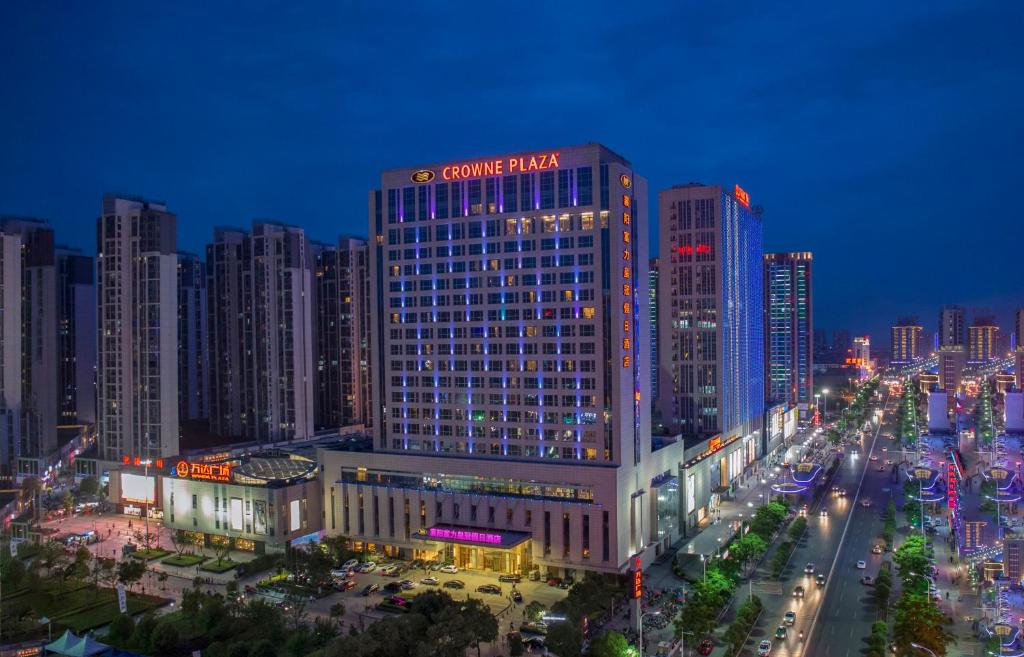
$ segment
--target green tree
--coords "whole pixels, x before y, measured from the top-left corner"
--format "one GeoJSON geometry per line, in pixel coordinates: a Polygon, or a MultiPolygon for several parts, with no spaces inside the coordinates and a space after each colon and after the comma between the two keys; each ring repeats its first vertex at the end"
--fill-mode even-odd
{"type": "Polygon", "coordinates": [[[79,483],[79,491],[83,494],[93,496],[98,495],[100,488],[99,480],[94,476],[87,476],[79,483]]]}
{"type": "Polygon", "coordinates": [[[592,642],[588,653],[588,657],[627,657],[630,653],[631,649],[629,644],[625,638],[621,633],[614,631],[607,631],[598,637],[592,642]]]}
{"type": "Polygon", "coordinates": [[[550,625],[546,639],[546,646],[559,657],[581,657],[581,648],[583,640],[581,628],[578,623],[566,622],[560,622],[550,625]]]}
{"type": "Polygon", "coordinates": [[[27,570],[23,561],[16,557],[10,557],[6,552],[0,559],[0,582],[7,591],[13,591],[17,589],[25,577],[27,570]]]}
{"type": "Polygon", "coordinates": [[[249,657],[277,657],[278,653],[274,644],[270,640],[264,639],[254,643],[249,653],[249,657]]]}
{"type": "Polygon", "coordinates": [[[895,607],[895,620],[893,630],[893,635],[898,654],[912,654],[911,642],[915,642],[923,645],[941,657],[945,655],[947,646],[955,640],[955,636],[946,630],[948,620],[926,595],[904,592],[895,607]]]}
{"type": "Polygon", "coordinates": [[[66,514],[70,516],[74,508],[74,496],[70,490],[65,490],[62,499],[62,504],[66,514]]]}
{"type": "Polygon", "coordinates": [[[157,619],[153,613],[147,613],[136,623],[130,642],[133,647],[145,652],[151,650],[151,638],[158,623],[157,619]]]}
{"type": "Polygon", "coordinates": [[[126,641],[131,637],[135,627],[135,623],[128,614],[122,613],[114,618],[109,627],[107,637],[116,643],[122,643],[126,641]]]}
{"type": "Polygon", "coordinates": [[[343,535],[325,537],[321,544],[326,549],[328,554],[333,561],[333,566],[339,566],[351,559],[357,558],[358,554],[351,549],[349,539],[343,535]]]}
{"type": "Polygon", "coordinates": [[[524,646],[521,635],[517,633],[509,635],[509,649],[511,657],[521,657],[524,652],[524,646]]]}
{"type": "Polygon", "coordinates": [[[331,640],[339,635],[339,625],[331,620],[318,617],[314,619],[312,630],[314,643],[317,647],[321,647],[327,644],[331,640]]]}
{"type": "Polygon", "coordinates": [[[117,581],[125,586],[130,591],[133,587],[144,575],[146,571],[146,565],[144,561],[132,558],[127,558],[118,563],[117,569],[117,581]]]}
{"type": "Polygon", "coordinates": [[[150,640],[151,649],[156,655],[161,656],[171,655],[177,652],[177,649],[180,642],[180,634],[177,628],[171,620],[163,619],[157,623],[153,630],[150,640]]]}
{"type": "Polygon", "coordinates": [[[329,610],[329,614],[332,619],[339,619],[345,615],[346,609],[343,602],[338,602],[333,604],[332,604],[329,610]]]}
{"type": "Polygon", "coordinates": [[[476,647],[478,657],[481,655],[480,644],[493,642],[498,637],[498,623],[488,605],[476,598],[469,598],[459,611],[462,620],[467,626],[471,639],[470,647],[476,647]]]}
{"type": "Polygon", "coordinates": [[[535,622],[540,620],[546,610],[546,606],[541,602],[534,600],[527,604],[524,610],[525,612],[525,617],[528,621],[535,622]]]}
{"type": "Polygon", "coordinates": [[[904,590],[919,592],[927,591],[928,583],[924,576],[930,567],[931,561],[926,547],[924,538],[916,534],[909,536],[895,552],[894,559],[897,566],[897,572],[902,582],[904,590]]]}

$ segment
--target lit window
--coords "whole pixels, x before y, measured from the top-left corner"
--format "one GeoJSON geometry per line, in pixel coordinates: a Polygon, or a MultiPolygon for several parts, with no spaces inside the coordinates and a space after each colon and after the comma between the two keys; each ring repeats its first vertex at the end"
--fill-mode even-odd
{"type": "Polygon", "coordinates": [[[596,313],[594,307],[585,307],[582,309],[583,313],[583,318],[589,320],[594,319],[596,313]]]}

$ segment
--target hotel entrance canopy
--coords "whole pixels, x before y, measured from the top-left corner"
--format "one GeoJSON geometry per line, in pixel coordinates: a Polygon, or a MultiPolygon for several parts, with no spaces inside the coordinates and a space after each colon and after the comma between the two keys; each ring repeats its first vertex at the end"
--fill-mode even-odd
{"type": "Polygon", "coordinates": [[[511,549],[531,539],[531,534],[526,532],[504,531],[489,528],[485,529],[463,526],[444,525],[431,527],[414,534],[412,538],[425,541],[436,541],[455,544],[488,547],[503,549],[511,549]]]}

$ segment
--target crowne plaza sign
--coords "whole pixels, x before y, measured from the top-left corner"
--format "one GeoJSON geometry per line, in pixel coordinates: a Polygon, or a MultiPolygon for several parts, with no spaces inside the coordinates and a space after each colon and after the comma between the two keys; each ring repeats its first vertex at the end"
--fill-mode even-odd
{"type": "MultiPolygon", "coordinates": [[[[542,171],[560,168],[560,152],[542,152],[523,156],[514,156],[446,165],[441,170],[440,177],[446,181],[451,181],[476,178],[487,176],[494,176],[542,171]]],[[[413,183],[427,183],[434,180],[435,172],[424,168],[413,173],[410,178],[413,183]]]]}

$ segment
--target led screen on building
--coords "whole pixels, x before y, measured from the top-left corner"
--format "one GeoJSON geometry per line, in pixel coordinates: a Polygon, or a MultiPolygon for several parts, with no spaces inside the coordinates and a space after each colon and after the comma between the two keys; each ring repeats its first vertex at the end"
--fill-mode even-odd
{"type": "Polygon", "coordinates": [[[243,508],[242,499],[238,498],[231,498],[230,503],[230,513],[231,529],[234,531],[241,531],[243,528],[243,508]]]}
{"type": "Polygon", "coordinates": [[[291,500],[289,508],[289,525],[290,531],[296,531],[300,529],[301,523],[300,500],[291,500]]]}
{"type": "Polygon", "coordinates": [[[155,477],[151,477],[121,472],[121,496],[123,500],[128,501],[151,504],[155,502],[156,498],[155,493],[155,477]]]}

